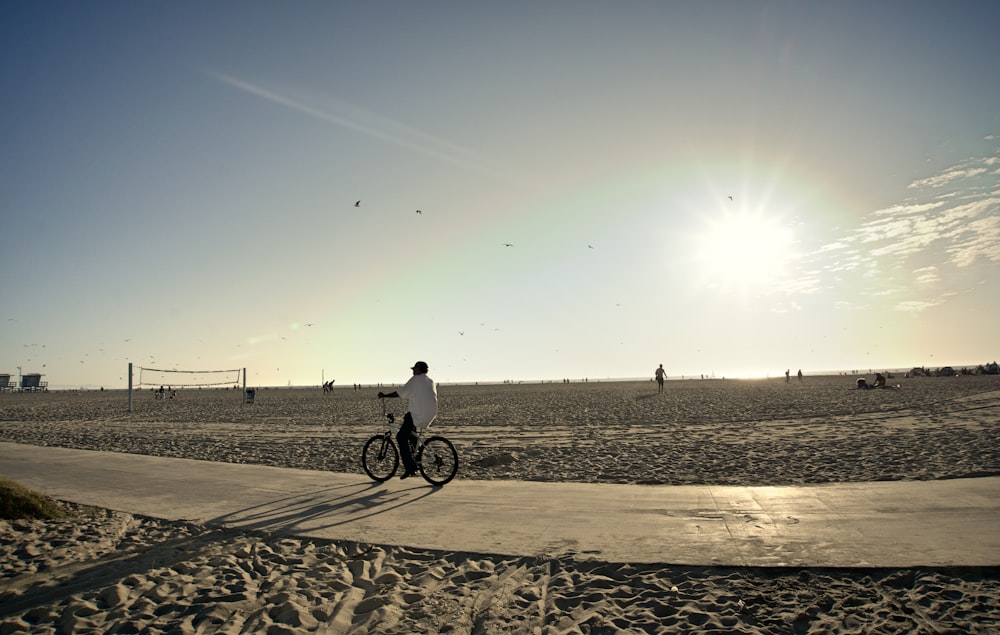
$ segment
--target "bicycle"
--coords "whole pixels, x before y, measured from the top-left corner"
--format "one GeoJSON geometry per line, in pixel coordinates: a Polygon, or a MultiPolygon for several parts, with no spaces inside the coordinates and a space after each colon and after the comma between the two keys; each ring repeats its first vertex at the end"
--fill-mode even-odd
{"type": "MultiPolygon", "coordinates": [[[[453,479],[457,473],[459,464],[457,451],[451,442],[442,436],[437,435],[422,439],[418,430],[411,442],[411,451],[421,476],[429,483],[438,487],[445,485],[453,479]]],[[[386,430],[369,438],[363,447],[362,456],[362,466],[369,477],[378,482],[384,482],[393,477],[400,466],[400,456],[395,439],[395,434],[399,428],[395,423],[395,414],[386,412],[384,398],[382,402],[383,415],[389,421],[386,430]]]]}

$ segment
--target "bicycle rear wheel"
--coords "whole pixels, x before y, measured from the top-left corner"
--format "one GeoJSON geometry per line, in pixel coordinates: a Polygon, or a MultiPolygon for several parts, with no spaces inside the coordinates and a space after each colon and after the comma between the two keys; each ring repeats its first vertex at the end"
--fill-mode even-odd
{"type": "Polygon", "coordinates": [[[429,437],[421,446],[416,459],[421,474],[426,481],[436,486],[443,486],[454,478],[458,470],[458,456],[456,450],[450,441],[440,436],[429,437]]]}
{"type": "Polygon", "coordinates": [[[391,478],[397,471],[399,464],[399,453],[394,443],[385,435],[375,435],[366,442],[362,454],[362,464],[365,471],[374,481],[383,482],[391,478]]]}

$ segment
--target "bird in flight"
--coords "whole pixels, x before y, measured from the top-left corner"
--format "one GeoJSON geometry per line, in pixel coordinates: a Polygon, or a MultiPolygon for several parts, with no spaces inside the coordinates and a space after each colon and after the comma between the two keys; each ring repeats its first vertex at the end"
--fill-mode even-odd
{"type": "Polygon", "coordinates": [[[728,197],[730,201],[732,201],[734,196],[730,195],[728,197]]]}
{"type": "Polygon", "coordinates": [[[513,247],[513,244],[509,243],[504,243],[504,246],[507,247],[513,247]]]}
{"type": "Polygon", "coordinates": [[[422,211],[418,209],[417,211],[416,209],[416,214],[421,214],[422,216],[422,211]]]}
{"type": "Polygon", "coordinates": [[[356,207],[360,207],[360,205],[361,201],[359,200],[353,205],[356,207]]]}
{"type": "Polygon", "coordinates": [[[594,249],[593,245],[588,245],[589,250],[590,249],[594,249]]]}

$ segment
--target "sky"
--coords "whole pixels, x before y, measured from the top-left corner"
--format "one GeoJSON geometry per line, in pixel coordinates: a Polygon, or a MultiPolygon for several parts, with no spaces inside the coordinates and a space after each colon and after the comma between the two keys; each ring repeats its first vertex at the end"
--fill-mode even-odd
{"type": "Polygon", "coordinates": [[[155,370],[224,371],[246,368],[248,386],[401,383],[422,359],[438,383],[651,377],[660,363],[670,376],[754,377],[839,370],[976,365],[1000,358],[1000,42],[1000,4],[993,2],[531,1],[491,2],[5,1],[0,9],[0,373],[43,373],[51,388],[125,388],[131,362],[136,384],[232,381],[232,373],[155,375],[155,370]]]}

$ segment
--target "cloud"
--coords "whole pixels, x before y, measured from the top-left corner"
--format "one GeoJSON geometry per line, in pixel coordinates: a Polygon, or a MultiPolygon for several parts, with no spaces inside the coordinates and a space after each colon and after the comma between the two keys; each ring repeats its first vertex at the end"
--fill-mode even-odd
{"type": "Polygon", "coordinates": [[[822,288],[822,278],[819,272],[805,272],[799,275],[777,283],[778,287],[776,290],[789,296],[796,295],[808,295],[818,293],[822,288]]]}
{"type": "Polygon", "coordinates": [[[260,86],[225,74],[206,70],[208,75],[218,81],[251,95],[325,122],[351,130],[476,172],[509,180],[516,180],[513,175],[477,153],[409,126],[335,99],[327,99],[333,108],[322,108],[309,104],[303,99],[294,98],[260,86]]]}
{"type": "Polygon", "coordinates": [[[852,239],[844,239],[846,240],[839,241],[825,245],[819,248],[818,253],[837,251],[847,249],[852,241],[852,239]]]}
{"type": "Polygon", "coordinates": [[[917,269],[912,272],[914,281],[920,284],[932,284],[941,280],[938,268],[935,266],[929,266],[917,269]]]}
{"type": "Polygon", "coordinates": [[[939,293],[942,288],[956,288],[959,269],[1000,263],[1000,178],[1000,171],[993,168],[1000,163],[1000,156],[994,155],[965,160],[934,175],[915,180],[909,186],[910,196],[900,203],[874,211],[855,229],[814,251],[809,257],[821,271],[821,280],[812,279],[805,287],[813,291],[841,284],[853,284],[865,297],[896,298],[895,310],[906,312],[919,312],[944,303],[954,292],[927,298],[928,293],[939,293]]]}
{"type": "MultiPolygon", "coordinates": [[[[958,267],[968,267],[981,258],[995,262],[1000,262],[1000,216],[996,215],[979,217],[972,220],[956,232],[956,240],[947,250],[953,261],[958,267]]],[[[1000,209],[1000,199],[993,199],[992,204],[993,209],[1000,209]]]]}
{"type": "Polygon", "coordinates": [[[902,258],[927,252],[932,245],[939,243],[953,264],[960,267],[969,266],[980,258],[991,261],[1000,261],[1000,197],[995,192],[997,185],[992,178],[983,183],[982,176],[990,172],[984,167],[1000,162],[1000,157],[992,156],[967,160],[934,176],[914,181],[909,187],[918,190],[937,190],[947,185],[956,189],[943,195],[935,192],[930,202],[914,200],[874,212],[874,218],[860,227],[856,235],[873,258],[888,256],[902,258]]]}
{"type": "Polygon", "coordinates": [[[921,300],[912,300],[899,302],[895,307],[896,311],[917,313],[938,305],[944,301],[943,297],[938,299],[929,301],[921,300]]]}
{"type": "Polygon", "coordinates": [[[905,203],[899,204],[873,212],[873,215],[878,217],[887,216],[895,218],[898,217],[918,214],[938,208],[946,204],[940,201],[939,202],[919,203],[905,203]]]}
{"type": "Polygon", "coordinates": [[[961,167],[957,167],[937,175],[913,182],[908,187],[912,189],[916,189],[926,187],[938,188],[958,180],[964,180],[988,173],[988,169],[984,167],[971,168],[961,167]]]}

